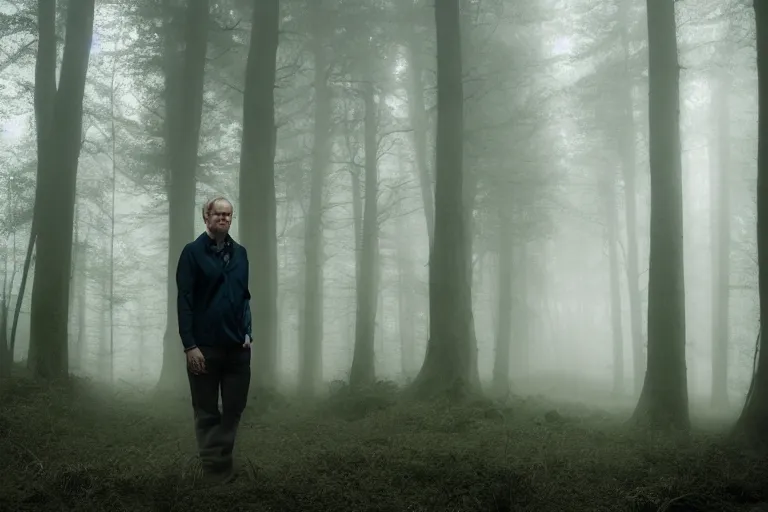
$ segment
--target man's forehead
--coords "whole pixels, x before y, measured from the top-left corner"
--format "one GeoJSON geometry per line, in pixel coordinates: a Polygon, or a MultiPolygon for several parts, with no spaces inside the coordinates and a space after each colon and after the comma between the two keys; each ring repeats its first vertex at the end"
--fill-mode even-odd
{"type": "Polygon", "coordinates": [[[212,210],[216,212],[225,212],[232,211],[232,205],[225,199],[220,199],[215,202],[212,206],[212,210]]]}

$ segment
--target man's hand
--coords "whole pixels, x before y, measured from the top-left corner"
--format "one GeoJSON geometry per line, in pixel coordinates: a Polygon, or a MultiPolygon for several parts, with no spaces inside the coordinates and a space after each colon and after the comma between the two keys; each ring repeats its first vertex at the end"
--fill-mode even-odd
{"type": "Polygon", "coordinates": [[[206,373],[205,363],[205,359],[200,349],[196,347],[186,352],[187,365],[191,373],[195,375],[198,375],[206,373]]]}
{"type": "Polygon", "coordinates": [[[250,349],[251,345],[251,339],[249,335],[246,335],[245,337],[245,341],[242,346],[246,349],[250,349]]]}

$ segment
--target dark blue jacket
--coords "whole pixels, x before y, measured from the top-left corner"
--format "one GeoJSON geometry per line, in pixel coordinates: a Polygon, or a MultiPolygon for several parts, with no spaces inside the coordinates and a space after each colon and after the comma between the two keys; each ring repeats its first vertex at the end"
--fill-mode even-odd
{"type": "Polygon", "coordinates": [[[249,265],[246,249],[237,243],[228,235],[223,249],[217,253],[215,241],[204,232],[195,240],[187,244],[181,252],[176,271],[178,324],[180,336],[185,350],[198,346],[227,345],[243,345],[247,335],[251,336],[250,294],[248,289],[249,265]]]}

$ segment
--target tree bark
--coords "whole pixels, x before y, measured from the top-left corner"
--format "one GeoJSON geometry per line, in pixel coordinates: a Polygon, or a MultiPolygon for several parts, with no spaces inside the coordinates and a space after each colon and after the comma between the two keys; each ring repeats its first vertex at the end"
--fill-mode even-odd
{"type": "MultiPolygon", "coordinates": [[[[398,326],[400,341],[401,374],[406,383],[414,376],[414,344],[415,334],[414,317],[415,313],[414,288],[415,273],[414,272],[410,246],[406,236],[397,236],[396,249],[398,280],[398,326]]],[[[397,201],[397,215],[396,224],[398,233],[406,233],[407,228],[402,206],[402,201],[397,201]]],[[[399,162],[401,170],[401,175],[405,178],[405,171],[403,167],[403,159],[399,158],[399,162]]]]}
{"type": "Polygon", "coordinates": [[[510,225],[511,221],[506,208],[506,204],[501,204],[499,210],[499,228],[497,262],[497,290],[496,337],[493,373],[493,390],[495,395],[504,396],[509,392],[509,386],[512,327],[512,303],[513,243],[510,225]]]}
{"type": "Polygon", "coordinates": [[[655,428],[686,430],[690,428],[685,352],[685,300],[683,248],[682,176],[679,125],[679,73],[674,3],[655,0],[647,0],[649,53],[649,142],[651,185],[650,260],[648,294],[648,356],[645,380],[633,417],[636,422],[655,428]]]}
{"type": "MultiPolygon", "coordinates": [[[[36,126],[37,156],[37,183],[45,182],[44,176],[46,171],[42,166],[44,153],[48,150],[48,142],[51,122],[56,93],[56,56],[57,52],[56,35],[56,2],[52,0],[47,2],[38,2],[38,44],[35,71],[34,107],[36,126]]],[[[35,205],[29,239],[24,262],[19,290],[14,310],[10,336],[9,353],[10,360],[14,360],[17,329],[33,254],[37,238],[37,228],[41,207],[43,201],[41,197],[42,188],[38,185],[35,192],[35,205]]]]}
{"type": "MultiPolygon", "coordinates": [[[[81,142],[83,101],[94,24],[94,0],[70,1],[67,13],[65,44],[59,86],[56,92],[49,129],[43,131],[43,150],[39,156],[38,187],[34,231],[37,235],[37,257],[32,290],[30,343],[28,365],[34,375],[44,378],[64,378],[68,376],[68,354],[69,296],[76,182],[81,142]]],[[[48,90],[44,95],[50,94],[50,77],[46,81],[48,90]]]]}
{"type": "Polygon", "coordinates": [[[712,292],[712,341],[712,355],[711,362],[712,374],[711,405],[716,408],[725,409],[729,404],[728,389],[729,302],[730,292],[729,285],[731,236],[730,231],[730,188],[729,184],[730,144],[730,121],[728,99],[730,91],[730,78],[727,70],[721,70],[713,96],[716,131],[715,142],[716,158],[710,160],[710,185],[712,206],[710,210],[711,222],[712,292]]]}
{"type": "Polygon", "coordinates": [[[323,331],[323,314],[322,310],[323,296],[323,235],[322,230],[323,192],[331,150],[330,134],[331,130],[331,107],[332,99],[328,81],[329,66],[326,54],[327,36],[329,29],[329,14],[318,1],[311,4],[313,32],[315,110],[314,115],[314,135],[309,206],[305,221],[304,258],[305,256],[303,311],[301,334],[301,349],[299,369],[299,393],[305,396],[314,395],[322,379],[323,360],[322,355],[323,331]]]}
{"type": "Polygon", "coordinates": [[[438,117],[436,143],[435,230],[429,265],[430,331],[424,363],[411,388],[415,396],[428,397],[447,393],[450,398],[459,399],[479,390],[473,385],[477,374],[476,359],[472,353],[472,312],[470,275],[468,261],[468,252],[463,165],[463,102],[462,59],[458,0],[444,0],[434,6],[437,32],[437,72],[438,96],[437,101],[438,117]]]}
{"type": "Polygon", "coordinates": [[[757,67],[758,85],[758,112],[757,203],[757,237],[758,283],[760,310],[760,328],[755,357],[755,369],[747,398],[736,426],[736,432],[744,434],[750,441],[765,445],[768,441],[768,338],[764,329],[768,329],[768,6],[762,2],[755,2],[757,67]]]}
{"type": "Polygon", "coordinates": [[[250,46],[246,70],[240,172],[240,238],[249,253],[251,306],[253,313],[254,361],[253,386],[257,388],[273,388],[277,383],[277,344],[276,333],[277,311],[277,291],[273,277],[278,271],[277,254],[275,172],[274,161],[275,111],[274,96],[280,15],[280,0],[254,0],[250,46]]]}
{"type": "Polygon", "coordinates": [[[363,85],[363,94],[365,107],[364,122],[365,181],[364,209],[359,278],[357,284],[357,310],[355,327],[355,349],[350,374],[350,386],[355,390],[375,383],[375,349],[374,345],[378,294],[378,266],[379,239],[378,200],[378,153],[376,104],[374,98],[374,87],[369,78],[363,85]]]}
{"type": "Polygon", "coordinates": [[[624,351],[622,319],[622,308],[620,288],[619,262],[618,249],[618,211],[616,203],[616,177],[613,169],[609,169],[603,192],[605,200],[606,214],[606,243],[608,247],[609,265],[609,285],[610,307],[613,347],[613,392],[617,395],[622,395],[624,391],[624,351]]]}
{"type": "Polygon", "coordinates": [[[513,284],[512,305],[512,322],[513,320],[511,351],[511,370],[514,378],[527,378],[529,374],[530,332],[530,311],[528,306],[529,290],[529,284],[528,245],[524,240],[517,244],[513,253],[513,265],[512,280],[513,284]]]}

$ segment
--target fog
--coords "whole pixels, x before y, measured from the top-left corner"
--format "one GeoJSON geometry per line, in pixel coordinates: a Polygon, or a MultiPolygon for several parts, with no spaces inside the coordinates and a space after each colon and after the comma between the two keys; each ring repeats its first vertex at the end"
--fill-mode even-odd
{"type": "Polygon", "coordinates": [[[0,0],[0,458],[6,468],[0,485],[1,510],[261,511],[396,510],[536,511],[593,510],[768,511],[768,350],[760,329],[768,320],[768,276],[768,188],[768,80],[768,8],[739,0],[662,1],[512,0],[60,0],[0,0]]]}
{"type": "MultiPolygon", "coordinates": [[[[648,97],[645,10],[639,3],[623,14],[612,4],[484,1],[468,3],[464,19],[465,169],[477,183],[472,206],[472,303],[481,381],[492,380],[499,315],[511,316],[510,390],[548,391],[555,379],[609,395],[615,384],[615,338],[612,321],[610,245],[617,249],[620,296],[622,402],[636,401],[628,264],[626,185],[618,134],[624,130],[622,87],[630,94],[636,212],[637,283],[642,343],[646,343],[650,200],[648,144],[648,97]],[[502,204],[513,227],[512,300],[509,311],[499,311],[499,209],[502,204]],[[609,197],[602,183],[610,175],[609,197]]],[[[162,73],[152,52],[160,52],[158,17],[140,5],[98,2],[84,100],[82,147],[78,164],[69,317],[69,372],[116,385],[154,387],[162,370],[168,294],[168,207],[162,151],[162,73]]],[[[323,185],[322,238],[322,381],[348,380],[355,343],[355,231],[352,183],[362,183],[365,163],[359,77],[366,64],[375,65],[378,159],[379,282],[374,341],[376,379],[406,382],[419,372],[429,337],[428,269],[429,240],[419,176],[416,131],[423,129],[427,171],[434,178],[436,100],[433,28],[409,28],[394,4],[383,11],[341,2],[335,7],[328,50],[332,99],[332,147],[323,185]],[[415,82],[422,90],[424,129],[414,120],[413,55],[422,69],[415,82]],[[369,42],[375,57],[360,57],[369,42]]],[[[757,105],[753,10],[741,2],[677,2],[683,180],[687,381],[692,403],[708,407],[712,390],[714,296],[718,279],[712,256],[719,244],[728,244],[727,387],[730,407],[740,408],[751,378],[758,320],[755,219],[757,105]],[[729,241],[713,238],[719,172],[727,173],[729,241]],[[717,160],[721,137],[726,137],[727,162],[717,160]],[[725,128],[717,111],[722,102],[727,110],[725,128]]],[[[276,92],[276,172],[278,291],[277,365],[280,385],[293,390],[299,374],[305,223],[308,208],[313,136],[313,45],[300,3],[283,1],[276,92]]],[[[0,83],[1,158],[5,303],[13,312],[29,235],[35,184],[34,33],[15,21],[32,7],[22,2],[0,2],[3,23],[0,83]]],[[[188,242],[204,230],[199,206],[215,193],[229,197],[234,205],[233,238],[240,240],[242,194],[238,187],[244,85],[250,23],[245,2],[217,2],[213,10],[207,54],[196,191],[188,242]]],[[[30,290],[22,302],[14,359],[24,363],[29,348],[30,290]]]]}

